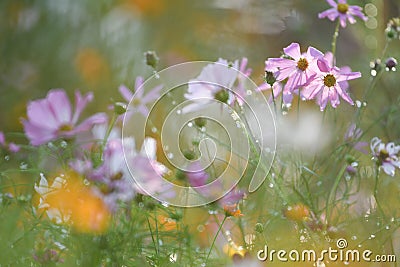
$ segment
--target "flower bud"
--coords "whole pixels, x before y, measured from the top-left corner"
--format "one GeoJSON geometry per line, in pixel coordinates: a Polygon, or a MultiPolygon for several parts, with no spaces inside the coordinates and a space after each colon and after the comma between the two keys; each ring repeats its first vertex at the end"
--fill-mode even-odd
{"type": "Polygon", "coordinates": [[[117,115],[121,115],[125,113],[127,110],[127,105],[124,103],[120,102],[116,102],[115,104],[114,102],[114,111],[117,115]]]}
{"type": "Polygon", "coordinates": [[[150,66],[155,69],[157,66],[159,61],[159,57],[157,55],[154,51],[148,51],[144,53],[146,62],[147,65],[150,66]]]}
{"type": "Polygon", "coordinates": [[[385,63],[386,67],[386,70],[389,71],[395,71],[396,69],[397,64],[397,60],[395,58],[391,57],[387,59],[385,63]]]}

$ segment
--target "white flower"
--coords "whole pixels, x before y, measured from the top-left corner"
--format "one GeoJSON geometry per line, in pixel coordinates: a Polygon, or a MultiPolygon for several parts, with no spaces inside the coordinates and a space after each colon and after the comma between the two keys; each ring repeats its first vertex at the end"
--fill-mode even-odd
{"type": "Polygon", "coordinates": [[[371,141],[370,145],[372,153],[374,157],[377,161],[379,165],[384,171],[387,175],[394,176],[395,174],[395,167],[400,168],[400,163],[398,155],[400,151],[400,146],[396,146],[393,142],[391,142],[385,145],[378,137],[374,137],[371,141]]]}
{"type": "Polygon", "coordinates": [[[46,201],[47,197],[53,194],[57,194],[58,191],[65,187],[67,182],[64,178],[58,177],[55,178],[51,186],[48,185],[48,181],[42,173],[40,174],[41,178],[38,186],[35,182],[34,188],[36,192],[40,195],[40,200],[38,208],[41,209],[45,209],[46,213],[50,220],[54,221],[58,224],[66,222],[70,219],[70,214],[65,214],[60,210],[56,208],[51,207],[46,201]]]}

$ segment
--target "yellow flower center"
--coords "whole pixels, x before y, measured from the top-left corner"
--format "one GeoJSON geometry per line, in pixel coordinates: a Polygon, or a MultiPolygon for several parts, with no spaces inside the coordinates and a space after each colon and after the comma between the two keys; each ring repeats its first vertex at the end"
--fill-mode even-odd
{"type": "Polygon", "coordinates": [[[339,12],[343,14],[346,14],[348,10],[348,6],[349,8],[348,4],[343,3],[339,3],[337,6],[338,13],[339,12]]]}
{"type": "Polygon", "coordinates": [[[308,61],[304,58],[300,58],[297,63],[297,68],[301,70],[301,71],[305,71],[307,69],[309,65],[308,61]]]}
{"type": "Polygon", "coordinates": [[[132,105],[136,107],[140,105],[141,104],[141,100],[138,98],[134,98],[132,102],[132,105]]]}
{"type": "Polygon", "coordinates": [[[327,74],[324,78],[324,84],[325,86],[330,87],[334,86],[336,83],[336,78],[331,74],[327,74]]]}
{"type": "Polygon", "coordinates": [[[65,125],[61,125],[59,128],[60,133],[61,132],[65,132],[70,131],[73,129],[73,126],[69,124],[63,124],[65,125]]]}
{"type": "Polygon", "coordinates": [[[381,151],[380,149],[379,158],[381,161],[385,161],[389,158],[389,154],[387,150],[386,149],[382,149],[381,151]]]}

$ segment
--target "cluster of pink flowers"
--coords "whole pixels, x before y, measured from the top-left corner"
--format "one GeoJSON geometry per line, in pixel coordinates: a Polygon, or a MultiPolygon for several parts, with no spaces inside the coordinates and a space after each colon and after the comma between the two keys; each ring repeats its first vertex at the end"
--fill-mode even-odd
{"type": "MultiPolygon", "coordinates": [[[[59,139],[74,141],[79,145],[80,150],[76,149],[74,157],[69,163],[71,168],[92,183],[92,189],[108,206],[112,212],[116,210],[118,202],[130,202],[136,194],[162,194],[168,197],[174,195],[174,191],[170,190],[169,184],[163,182],[162,176],[169,170],[156,160],[156,139],[146,138],[141,151],[136,151],[135,140],[131,137],[121,139],[120,129],[114,125],[110,132],[106,113],[96,113],[78,124],[79,117],[88,103],[93,100],[93,94],[89,93],[83,96],[78,90],[75,94],[75,108],[73,113],[71,104],[65,91],[61,89],[55,89],[49,91],[45,98],[29,102],[27,110],[27,119],[22,119],[25,133],[32,146],[40,146],[59,139]],[[101,162],[94,162],[90,153],[97,150],[100,154],[101,162]],[[147,184],[146,188],[151,188],[151,192],[144,191],[135,181],[139,181],[143,184],[147,184]],[[129,170],[127,163],[132,167],[129,170]]],[[[158,97],[161,86],[155,87],[148,95],[143,95],[143,91],[138,89],[143,85],[143,78],[139,77],[136,80],[135,92],[142,103],[131,103],[132,108],[128,108],[128,115],[138,112],[146,116],[149,112],[146,105],[158,97]]],[[[44,198],[53,188],[59,188],[62,183],[61,178],[57,178],[51,187],[47,184],[47,180],[42,176],[40,184],[34,188],[44,198]]],[[[12,143],[5,143],[4,135],[0,131],[0,144],[12,151],[18,151],[19,147],[12,143]]],[[[120,86],[120,93],[127,102],[131,102],[133,95],[125,86],[120,86]]],[[[62,218],[56,211],[49,209],[44,202],[39,204],[39,208],[46,208],[50,218],[62,218]]]]}
{"type": "MultiPolygon", "coordinates": [[[[269,58],[265,63],[265,70],[273,74],[276,80],[272,87],[265,85],[260,86],[258,90],[263,90],[270,89],[274,90],[278,87],[278,93],[282,92],[284,102],[287,104],[291,102],[293,98],[293,94],[300,94],[301,99],[308,100],[315,99],[322,110],[326,108],[328,101],[335,108],[339,105],[340,101],[339,96],[352,105],[354,104],[349,95],[348,88],[349,86],[347,81],[361,77],[361,72],[351,72],[350,68],[346,67],[339,68],[333,64],[334,60],[332,53],[328,52],[324,54],[313,47],[309,47],[305,53],[301,53],[299,43],[293,43],[284,49],[284,56],[280,58],[269,58]],[[285,82],[282,90],[280,85],[274,85],[285,82]]],[[[277,97],[277,93],[274,91],[274,96],[277,97]]]]}

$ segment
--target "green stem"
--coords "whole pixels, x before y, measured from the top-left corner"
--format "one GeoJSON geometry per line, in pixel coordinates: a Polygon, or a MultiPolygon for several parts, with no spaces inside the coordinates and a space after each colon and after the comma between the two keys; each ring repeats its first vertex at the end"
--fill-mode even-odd
{"type": "Polygon", "coordinates": [[[219,226],[218,230],[216,234],[217,235],[215,235],[210,248],[205,261],[205,264],[207,264],[208,260],[214,245],[218,235],[219,234],[221,230],[223,225],[227,218],[226,214],[223,220],[219,226]]]}
{"type": "Polygon", "coordinates": [[[380,200],[378,200],[378,193],[379,177],[380,171],[378,165],[376,168],[375,180],[374,191],[374,196],[377,207],[383,218],[384,219],[385,219],[385,215],[383,210],[380,204],[380,200]]]}
{"type": "Polygon", "coordinates": [[[326,217],[329,221],[330,217],[331,209],[331,205],[333,205],[333,201],[331,199],[335,197],[339,184],[345,171],[347,166],[345,165],[344,165],[337,175],[333,185],[329,193],[328,197],[326,201],[326,217]]]}
{"type": "MultiPolygon", "coordinates": [[[[335,28],[335,33],[334,31],[332,42],[331,44],[332,48],[332,52],[334,60],[335,61],[336,47],[337,42],[337,38],[339,34],[340,24],[340,20],[338,20],[335,28]]],[[[333,61],[334,65],[335,65],[335,62],[334,63],[333,61]]]]}

